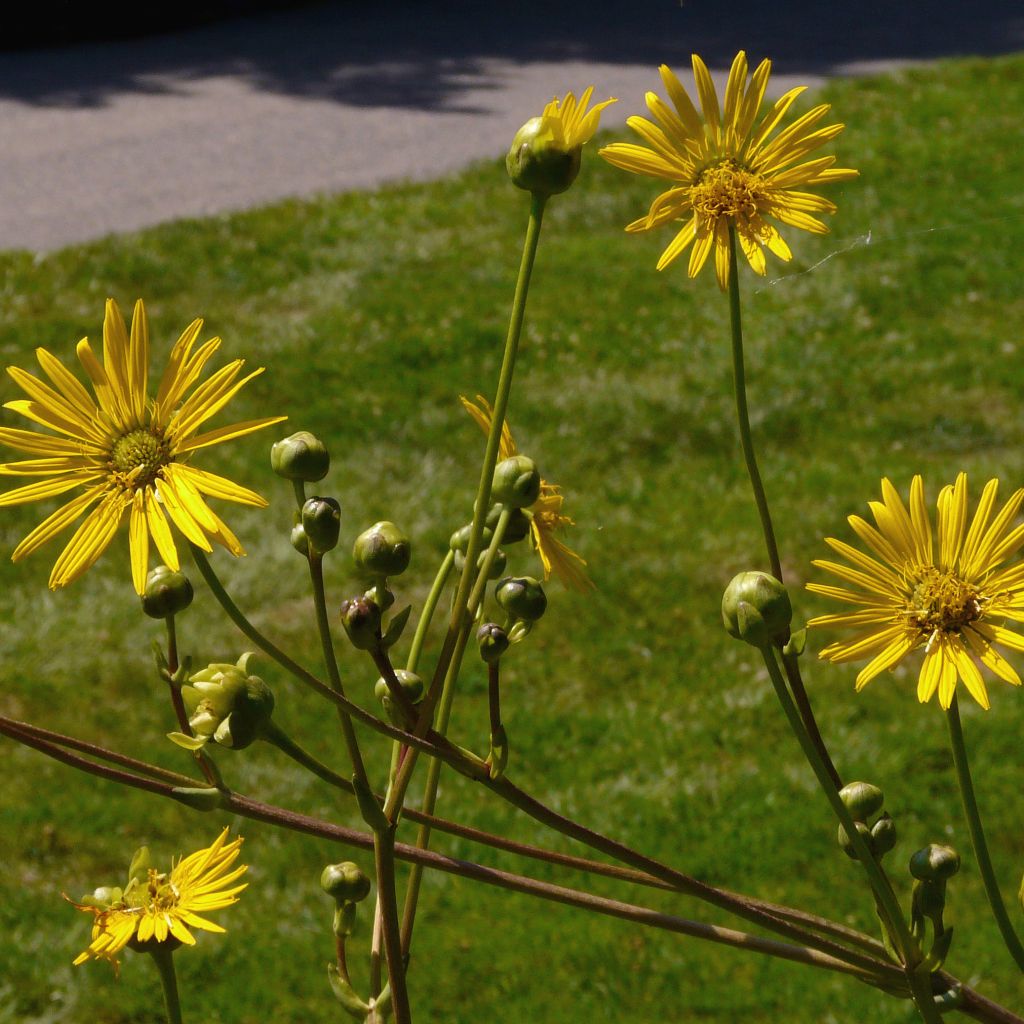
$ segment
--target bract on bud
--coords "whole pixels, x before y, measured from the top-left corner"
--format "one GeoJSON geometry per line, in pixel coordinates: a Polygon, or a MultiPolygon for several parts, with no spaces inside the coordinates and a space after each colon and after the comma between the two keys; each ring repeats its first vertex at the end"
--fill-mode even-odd
{"type": "Polygon", "coordinates": [[[540,474],[534,461],[525,455],[516,455],[498,462],[493,475],[491,496],[493,501],[510,508],[526,508],[534,504],[540,495],[541,481],[540,474]]]}
{"type": "Polygon", "coordinates": [[[243,749],[260,737],[270,722],[274,706],[273,692],[261,678],[248,674],[248,663],[253,653],[247,652],[235,664],[215,663],[193,674],[189,684],[180,688],[194,738],[175,733],[170,737],[181,745],[196,749],[211,741],[233,749],[243,749]]]}
{"type": "Polygon", "coordinates": [[[310,554],[308,539],[301,523],[294,526],[291,531],[289,539],[291,544],[296,551],[305,556],[310,554]]]}
{"type": "Polygon", "coordinates": [[[348,861],[329,865],[324,868],[320,878],[320,887],[338,903],[347,902],[360,902],[368,896],[371,886],[370,878],[353,862],[348,861]]]}
{"type": "Polygon", "coordinates": [[[147,574],[145,591],[141,599],[145,614],[156,619],[164,619],[183,611],[192,603],[194,592],[191,582],[182,572],[173,570],[165,565],[158,565],[147,574]]]}
{"type": "Polygon", "coordinates": [[[547,609],[547,599],[542,584],[532,577],[510,577],[500,580],[495,591],[495,597],[500,607],[514,620],[532,622],[539,620],[547,609]]]}
{"type": "MultiPolygon", "coordinates": [[[[531,532],[531,516],[521,509],[516,508],[511,513],[502,540],[502,544],[509,544],[516,543],[526,538],[531,532]]],[[[489,511],[485,519],[486,526],[491,529],[495,527],[502,511],[502,507],[494,504],[489,511]]]]}
{"type": "Polygon", "coordinates": [[[340,505],[334,498],[314,496],[307,499],[301,509],[301,524],[312,552],[318,554],[326,553],[336,546],[339,538],[341,514],[340,505]]]}
{"type": "Polygon", "coordinates": [[[884,793],[877,787],[867,782],[851,782],[843,787],[840,791],[839,796],[855,821],[866,822],[882,809],[884,802],[884,793]]]}
{"type": "Polygon", "coordinates": [[[508,648],[510,643],[507,633],[503,628],[494,623],[484,623],[477,632],[477,641],[481,658],[485,662],[490,664],[498,661],[508,648]]]}
{"type": "Polygon", "coordinates": [[[722,603],[723,624],[731,636],[757,647],[763,647],[786,635],[792,618],[792,608],[787,590],[781,582],[769,574],[758,571],[748,571],[736,575],[725,590],[722,603]]]}
{"type": "MultiPolygon", "coordinates": [[[[401,689],[411,704],[415,705],[421,702],[425,695],[425,687],[422,678],[415,673],[402,669],[396,669],[395,674],[401,689]]],[[[382,677],[377,680],[374,690],[375,696],[381,702],[386,713],[393,724],[403,727],[407,725],[399,709],[395,707],[390,688],[386,680],[382,677]]]]}
{"type": "Polygon", "coordinates": [[[357,537],[353,547],[353,557],[358,570],[370,578],[400,575],[408,566],[411,554],[409,538],[393,523],[386,521],[380,521],[372,526],[357,537]]]}
{"type": "MultiPolygon", "coordinates": [[[[472,524],[467,524],[452,534],[449,542],[450,550],[464,554],[468,548],[469,541],[472,528],[472,524]]],[[[482,545],[485,549],[489,544],[493,535],[493,530],[489,527],[494,524],[489,524],[482,530],[482,545]]]]}
{"type": "Polygon", "coordinates": [[[325,445],[309,431],[299,431],[273,444],[271,448],[271,464],[274,472],[285,479],[307,482],[315,482],[325,478],[330,466],[329,455],[325,445]]]}
{"type": "Polygon", "coordinates": [[[951,847],[939,844],[930,844],[912,855],[909,867],[911,875],[918,880],[927,881],[945,881],[954,876],[959,870],[961,861],[958,853],[951,847]]]}
{"type": "Polygon", "coordinates": [[[581,164],[582,145],[567,147],[552,120],[542,115],[529,119],[517,132],[506,157],[506,169],[513,183],[518,187],[536,194],[547,196],[561,193],[569,188],[578,175],[581,164]]]}
{"type": "Polygon", "coordinates": [[[342,602],[340,607],[341,621],[353,646],[361,650],[371,650],[378,644],[381,633],[381,609],[375,602],[365,597],[356,597],[342,602]]]}
{"type": "MultiPolygon", "coordinates": [[[[488,579],[497,579],[502,576],[507,566],[507,555],[499,549],[496,553],[488,573],[488,579]]],[[[456,550],[453,563],[456,571],[461,573],[463,567],[465,563],[465,554],[456,550]]],[[[482,569],[486,558],[486,551],[481,551],[477,560],[477,570],[482,569]]]]}

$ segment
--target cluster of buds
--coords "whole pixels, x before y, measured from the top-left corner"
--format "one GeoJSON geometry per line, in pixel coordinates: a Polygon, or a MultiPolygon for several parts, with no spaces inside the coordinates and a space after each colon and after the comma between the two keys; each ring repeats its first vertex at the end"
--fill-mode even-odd
{"type": "MultiPolygon", "coordinates": [[[[857,832],[866,844],[874,859],[879,860],[894,848],[897,838],[895,824],[891,816],[882,810],[884,803],[884,794],[878,787],[866,782],[852,782],[842,788],[839,795],[850,814],[857,832]]],[[[838,828],[838,843],[848,856],[856,860],[858,856],[852,840],[841,824],[838,828]]]]}
{"type": "Polygon", "coordinates": [[[330,458],[326,447],[321,440],[308,431],[299,431],[273,444],[271,448],[271,466],[275,473],[294,484],[302,504],[297,512],[289,541],[299,553],[311,558],[319,558],[337,546],[340,533],[341,512],[339,503],[332,497],[315,496],[303,499],[304,484],[318,482],[325,477],[330,467],[330,458]]]}

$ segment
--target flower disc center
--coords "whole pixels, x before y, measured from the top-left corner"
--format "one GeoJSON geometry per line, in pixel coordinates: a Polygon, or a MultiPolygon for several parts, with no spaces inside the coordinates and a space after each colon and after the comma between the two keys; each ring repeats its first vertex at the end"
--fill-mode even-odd
{"type": "Polygon", "coordinates": [[[726,160],[702,170],[690,191],[690,198],[694,211],[702,218],[713,221],[723,217],[734,220],[754,218],[768,198],[762,177],[747,170],[734,161],[726,160]]]}
{"type": "Polygon", "coordinates": [[[922,571],[909,599],[906,613],[910,622],[927,634],[931,634],[938,630],[949,633],[959,631],[968,624],[981,618],[983,597],[979,589],[952,573],[940,571],[930,565],[922,571]]]}
{"type": "Polygon", "coordinates": [[[113,471],[128,478],[126,483],[135,488],[144,487],[155,480],[159,471],[168,461],[167,447],[160,438],[145,430],[137,429],[119,437],[113,444],[110,453],[110,460],[113,471]]]}

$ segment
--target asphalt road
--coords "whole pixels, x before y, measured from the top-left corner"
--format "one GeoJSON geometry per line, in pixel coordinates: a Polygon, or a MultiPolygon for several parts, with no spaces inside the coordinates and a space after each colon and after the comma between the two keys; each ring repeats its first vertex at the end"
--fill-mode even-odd
{"type": "Polygon", "coordinates": [[[692,51],[700,52],[712,68],[723,72],[741,46],[755,59],[773,57],[775,94],[798,82],[816,85],[828,76],[871,72],[947,55],[992,54],[1024,49],[1024,9],[1018,0],[838,4],[808,0],[794,2],[635,0],[597,5],[591,0],[517,0],[487,8],[481,2],[380,2],[334,2],[237,19],[188,31],[56,49],[0,53],[0,247],[41,251],[182,217],[202,216],[264,204],[277,199],[437,177],[474,160],[503,153],[517,127],[555,94],[595,83],[599,95],[621,98],[602,121],[611,126],[642,110],[644,91],[658,87],[657,66],[664,61],[683,73],[692,51]]]}

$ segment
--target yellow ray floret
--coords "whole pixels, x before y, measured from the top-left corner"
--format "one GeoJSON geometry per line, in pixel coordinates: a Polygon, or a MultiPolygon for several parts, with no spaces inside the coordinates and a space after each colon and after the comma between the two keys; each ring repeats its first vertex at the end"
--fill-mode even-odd
{"type": "Polygon", "coordinates": [[[144,592],[151,542],[164,563],[176,570],[180,564],[171,524],[191,542],[209,552],[213,540],[237,555],[243,553],[240,543],[206,503],[207,496],[262,508],[267,503],[254,491],[189,464],[194,451],[248,434],[287,418],[280,416],[244,421],[200,433],[200,429],[263,369],[239,377],[245,361],[236,359],[200,383],[202,371],[221,343],[215,338],[195,347],[203,321],[195,320],[174,345],[153,399],[149,395],[148,378],[150,350],[148,322],[142,300],[136,302],[130,333],[114,301],[106,301],[102,351],[98,355],[84,338],[75,351],[94,394],[52,354],[41,348],[36,351],[43,378],[11,366],[7,372],[28,398],[6,403],[6,407],[54,433],[0,428],[0,442],[37,458],[0,465],[0,475],[42,478],[0,495],[0,508],[79,492],[31,531],[13,551],[14,561],[23,558],[84,517],[54,564],[49,583],[53,590],[67,585],[84,573],[103,553],[123,522],[127,521],[132,578],[137,593],[144,592]]]}
{"type": "Polygon", "coordinates": [[[1006,620],[1024,623],[1024,563],[1005,564],[1024,544],[1024,526],[1014,524],[1024,500],[1024,489],[1018,489],[995,514],[998,480],[987,482],[972,520],[968,517],[967,475],[961,474],[939,492],[934,531],[920,475],[913,478],[907,507],[890,480],[882,480],[882,500],[869,502],[875,525],[855,515],[848,521],[870,554],[832,537],[825,541],[846,563],[821,558],[813,564],[841,580],[841,586],[808,583],[809,590],[860,609],[812,618],[808,626],[858,630],[851,638],[834,642],[820,651],[820,658],[839,663],[869,659],[855,680],[857,690],[916,650],[924,649],[916,695],[924,703],[937,693],[942,708],[950,708],[959,681],[984,709],[990,705],[982,668],[1010,684],[1020,685],[1021,677],[995,646],[1024,652],[1024,637],[1001,624],[1006,620]]]}
{"type": "Polygon", "coordinates": [[[688,275],[694,278],[713,253],[719,287],[726,289],[730,272],[730,231],[734,231],[746,259],[757,274],[766,274],[765,248],[786,262],[792,253],[772,221],[814,233],[828,231],[816,214],[836,212],[834,203],[802,189],[853,178],[858,171],[834,167],[835,156],[804,159],[842,132],[843,124],[819,125],[831,107],[821,103],[774,135],[802,88],[792,89],[761,114],[771,63],[764,59],[748,78],[747,56],[741,50],[733,61],[721,107],[708,68],[697,54],[691,59],[700,107],[699,113],[675,74],[665,65],[659,69],[671,106],[651,91],[645,97],[654,122],[635,115],[626,121],[647,145],[615,143],[600,149],[600,155],[614,165],[631,172],[670,181],[674,186],[655,199],[647,215],[627,225],[626,231],[645,231],[673,221],[682,225],[661,256],[657,269],[664,269],[689,248],[688,275]]]}

